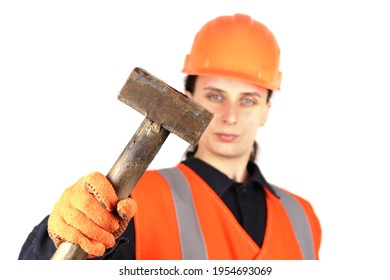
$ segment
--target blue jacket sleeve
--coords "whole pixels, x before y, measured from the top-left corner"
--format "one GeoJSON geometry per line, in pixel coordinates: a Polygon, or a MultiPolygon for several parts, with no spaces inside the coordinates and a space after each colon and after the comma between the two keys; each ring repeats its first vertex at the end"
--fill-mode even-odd
{"type": "Polygon", "coordinates": [[[49,260],[54,253],[56,249],[54,245],[47,232],[47,226],[48,216],[47,216],[36,226],[35,226],[23,245],[18,258],[20,260],[49,260]]]}
{"type": "MultiPolygon", "coordinates": [[[[56,250],[56,248],[47,231],[47,225],[49,216],[47,216],[36,226],[35,226],[24,243],[19,254],[18,260],[48,260],[52,257],[56,250]]],[[[95,259],[101,259],[124,260],[135,259],[135,244],[134,225],[133,220],[131,220],[125,232],[117,241],[114,247],[107,250],[103,256],[95,259]]]]}

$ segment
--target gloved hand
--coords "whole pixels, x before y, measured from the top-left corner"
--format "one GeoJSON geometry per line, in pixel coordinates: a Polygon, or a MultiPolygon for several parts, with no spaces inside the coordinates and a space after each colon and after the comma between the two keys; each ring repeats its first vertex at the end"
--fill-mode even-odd
{"type": "Polygon", "coordinates": [[[48,221],[48,232],[56,247],[65,241],[77,244],[86,252],[90,255],[95,256],[102,256],[107,248],[112,248],[115,244],[115,239],[123,233],[137,209],[137,204],[133,199],[127,198],[119,201],[111,184],[103,174],[95,172],[82,178],[73,185],[65,190],[58,201],[55,205],[48,221]]]}

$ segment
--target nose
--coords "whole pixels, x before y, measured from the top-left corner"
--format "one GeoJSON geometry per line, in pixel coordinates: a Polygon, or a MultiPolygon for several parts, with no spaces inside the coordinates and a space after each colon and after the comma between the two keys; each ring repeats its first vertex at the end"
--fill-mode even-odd
{"type": "Polygon", "coordinates": [[[229,103],[226,104],[225,103],[222,109],[222,122],[225,124],[229,125],[233,125],[237,123],[237,110],[234,105],[235,104],[229,103]]]}

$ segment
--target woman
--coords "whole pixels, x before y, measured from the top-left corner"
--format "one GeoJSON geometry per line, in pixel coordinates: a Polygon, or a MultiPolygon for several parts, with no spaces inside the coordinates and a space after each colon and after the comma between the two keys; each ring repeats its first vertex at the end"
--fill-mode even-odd
{"type": "Polygon", "coordinates": [[[147,171],[137,185],[129,198],[118,202],[112,187],[103,174],[97,173],[87,175],[65,191],[55,206],[52,213],[37,226],[29,236],[20,253],[19,259],[49,259],[64,240],[78,244],[93,258],[112,259],[318,259],[321,239],[320,223],[309,202],[300,197],[268,183],[264,178],[255,162],[257,146],[256,141],[257,130],[266,122],[271,103],[272,91],[279,90],[281,78],[279,70],[279,48],[275,38],[267,27],[245,15],[238,14],[231,16],[221,16],[206,23],[196,35],[190,54],[186,58],[183,70],[187,75],[184,94],[214,112],[214,118],[202,136],[197,147],[192,147],[187,153],[187,158],[175,168],[147,171]]]}

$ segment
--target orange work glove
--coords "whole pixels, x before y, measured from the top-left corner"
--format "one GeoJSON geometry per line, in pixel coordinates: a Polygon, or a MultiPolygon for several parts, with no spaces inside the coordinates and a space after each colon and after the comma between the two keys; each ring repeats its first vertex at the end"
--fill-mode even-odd
{"type": "Polygon", "coordinates": [[[88,175],[82,178],[73,185],[64,191],[57,203],[55,205],[48,221],[48,232],[56,247],[65,241],[77,244],[88,254],[94,256],[102,256],[107,248],[112,248],[115,244],[115,239],[123,233],[129,222],[136,212],[137,206],[136,202],[132,198],[127,198],[119,201],[111,184],[103,174],[96,172],[88,175]]]}

